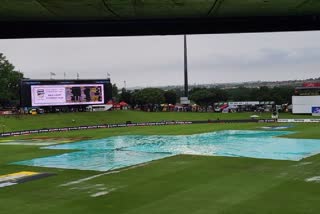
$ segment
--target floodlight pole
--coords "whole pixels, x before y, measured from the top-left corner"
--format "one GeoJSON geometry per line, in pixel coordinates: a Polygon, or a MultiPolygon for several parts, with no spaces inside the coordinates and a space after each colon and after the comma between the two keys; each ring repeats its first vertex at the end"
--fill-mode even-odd
{"type": "Polygon", "coordinates": [[[187,97],[188,97],[188,69],[187,54],[187,37],[188,36],[184,35],[184,96],[187,97]]]}

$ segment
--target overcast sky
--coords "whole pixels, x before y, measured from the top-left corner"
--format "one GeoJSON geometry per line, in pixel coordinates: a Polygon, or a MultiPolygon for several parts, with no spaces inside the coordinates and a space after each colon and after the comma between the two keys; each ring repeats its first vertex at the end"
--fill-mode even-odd
{"type": "MultiPolygon", "coordinates": [[[[15,66],[29,78],[49,78],[50,71],[56,73],[56,79],[64,79],[64,71],[69,79],[75,78],[78,72],[81,79],[90,78],[105,78],[110,73],[112,81],[122,88],[126,80],[127,87],[144,86],[183,85],[183,36],[155,36],[153,37],[123,37],[87,38],[47,39],[0,40],[0,49],[15,66]]],[[[263,80],[277,80],[300,79],[320,77],[320,32],[295,32],[289,33],[239,34],[203,35],[188,35],[189,67],[189,84],[216,83],[263,80]]]]}

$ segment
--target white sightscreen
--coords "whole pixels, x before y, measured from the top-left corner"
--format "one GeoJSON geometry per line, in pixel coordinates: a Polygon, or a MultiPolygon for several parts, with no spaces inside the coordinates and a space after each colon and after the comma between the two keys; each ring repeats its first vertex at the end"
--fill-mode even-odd
{"type": "Polygon", "coordinates": [[[320,106],[320,96],[293,96],[292,99],[293,108],[292,110],[294,114],[311,114],[312,112],[312,107],[320,106]]]}

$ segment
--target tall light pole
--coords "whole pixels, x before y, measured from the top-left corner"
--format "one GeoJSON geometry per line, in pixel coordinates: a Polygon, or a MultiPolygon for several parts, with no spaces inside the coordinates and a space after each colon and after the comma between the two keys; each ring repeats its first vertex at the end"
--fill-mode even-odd
{"type": "Polygon", "coordinates": [[[184,96],[187,97],[188,97],[188,61],[187,61],[188,59],[187,52],[188,54],[187,49],[187,37],[188,36],[184,35],[184,96]]]}

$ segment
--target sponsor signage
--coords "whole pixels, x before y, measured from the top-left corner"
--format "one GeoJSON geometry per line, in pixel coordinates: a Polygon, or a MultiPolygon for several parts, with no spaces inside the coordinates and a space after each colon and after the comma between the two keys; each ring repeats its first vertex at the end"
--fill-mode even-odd
{"type": "Polygon", "coordinates": [[[278,119],[277,121],[280,123],[320,123],[320,119],[278,119]]]}
{"type": "Polygon", "coordinates": [[[238,102],[228,102],[229,107],[230,106],[245,105],[273,105],[276,103],[273,101],[242,101],[238,102]]]}
{"type": "Polygon", "coordinates": [[[0,136],[1,137],[17,136],[21,135],[36,134],[40,133],[59,132],[71,131],[80,130],[98,129],[103,128],[118,128],[125,127],[146,126],[150,126],[171,125],[179,125],[192,124],[195,122],[189,121],[170,121],[166,122],[152,122],[138,123],[134,123],[126,124],[128,123],[118,124],[104,124],[100,125],[82,126],[73,127],[53,128],[48,129],[28,130],[1,133],[0,136]]]}
{"type": "Polygon", "coordinates": [[[315,116],[320,116],[320,106],[316,107],[312,107],[312,115],[315,116]]]}
{"type": "Polygon", "coordinates": [[[317,83],[305,83],[304,82],[303,87],[320,87],[320,82],[315,82],[317,83]]]}
{"type": "Polygon", "coordinates": [[[245,101],[241,102],[228,102],[229,107],[230,106],[245,105],[258,105],[261,103],[258,101],[245,101]]]}
{"type": "Polygon", "coordinates": [[[180,103],[184,105],[186,105],[190,104],[190,99],[189,101],[188,97],[180,97],[180,103]]]}
{"type": "Polygon", "coordinates": [[[113,124],[106,124],[87,126],[66,127],[60,128],[41,129],[35,130],[27,130],[1,133],[0,136],[1,137],[18,136],[22,135],[37,134],[41,133],[60,132],[72,131],[81,130],[98,129],[103,128],[114,128],[131,127],[152,126],[176,125],[202,124],[205,123],[273,123],[277,121],[274,119],[262,119],[256,120],[252,119],[248,119],[246,120],[215,120],[193,121],[176,121],[154,122],[133,123],[113,124]]]}
{"type": "Polygon", "coordinates": [[[15,185],[29,181],[46,177],[54,175],[55,174],[49,173],[43,173],[27,171],[20,171],[22,172],[11,173],[13,174],[0,175],[0,188],[2,188],[15,185]]]}
{"type": "Polygon", "coordinates": [[[36,107],[41,106],[53,106],[76,105],[85,105],[100,104],[104,104],[104,84],[75,84],[71,85],[31,85],[31,100],[32,106],[36,107]]]}

